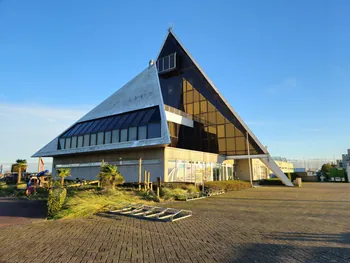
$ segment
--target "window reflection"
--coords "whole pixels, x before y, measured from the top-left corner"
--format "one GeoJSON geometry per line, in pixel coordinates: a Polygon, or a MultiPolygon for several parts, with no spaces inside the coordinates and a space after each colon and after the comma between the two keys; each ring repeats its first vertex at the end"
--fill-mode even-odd
{"type": "MultiPolygon", "coordinates": [[[[171,75],[159,75],[162,91],[164,103],[183,111],[193,116],[194,124],[194,128],[184,127],[179,124],[179,130],[178,137],[175,137],[174,126],[168,123],[171,140],[171,146],[201,151],[205,151],[232,155],[235,154],[247,154],[246,139],[246,131],[233,114],[225,103],[182,49],[174,38],[168,37],[161,53],[160,58],[176,52],[178,59],[182,62],[177,65],[177,74],[171,75]],[[173,96],[163,95],[167,93],[167,87],[170,85],[174,87],[178,87],[178,93],[173,93],[173,96]]],[[[262,150],[252,141],[250,148],[250,152],[262,153],[262,150]]]]}

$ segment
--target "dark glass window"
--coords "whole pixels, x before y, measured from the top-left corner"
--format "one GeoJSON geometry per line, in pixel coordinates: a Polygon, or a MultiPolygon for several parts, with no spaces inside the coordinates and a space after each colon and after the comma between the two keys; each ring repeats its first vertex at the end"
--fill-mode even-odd
{"type": "Polygon", "coordinates": [[[81,126],[83,124],[76,124],[73,128],[66,133],[65,136],[68,137],[72,136],[76,130],[78,130],[81,126]]]}
{"type": "Polygon", "coordinates": [[[121,128],[123,124],[129,116],[130,115],[122,115],[119,119],[117,123],[113,126],[113,129],[119,129],[121,128]]]}
{"type": "Polygon", "coordinates": [[[120,132],[120,142],[124,142],[128,140],[128,129],[122,129],[120,132]]]}
{"type": "Polygon", "coordinates": [[[117,143],[119,142],[120,132],[118,128],[117,130],[113,130],[112,133],[112,143],[117,143]]]}
{"type": "MultiPolygon", "coordinates": [[[[164,103],[190,114],[194,116],[194,129],[181,127],[180,130],[176,147],[198,150],[202,150],[217,153],[234,153],[238,154],[247,153],[247,149],[243,142],[246,138],[246,130],[208,81],[182,48],[175,38],[170,34],[165,43],[159,57],[163,59],[169,55],[170,65],[172,65],[172,59],[171,54],[176,54],[176,62],[177,74],[159,74],[160,81],[164,103]],[[170,85],[173,90],[169,96],[169,91],[170,85]]],[[[263,153],[263,150],[251,139],[251,152],[263,153]]],[[[176,141],[171,137],[172,143],[176,141]]]]}
{"type": "Polygon", "coordinates": [[[77,137],[75,136],[73,136],[71,140],[71,148],[76,148],[77,146],[77,137]]]}
{"type": "Polygon", "coordinates": [[[170,68],[174,68],[175,66],[175,54],[171,55],[170,56],[170,68]]]}
{"type": "Polygon", "coordinates": [[[96,144],[97,139],[97,135],[95,134],[91,134],[90,139],[90,144],[91,146],[95,146],[96,144]]]}
{"type": "Polygon", "coordinates": [[[129,131],[128,140],[131,141],[137,140],[137,127],[129,127],[129,131]]]}
{"type": "Polygon", "coordinates": [[[96,133],[100,131],[100,129],[106,121],[108,119],[99,119],[97,124],[95,126],[91,131],[91,133],[96,133]]]}
{"type": "Polygon", "coordinates": [[[142,126],[138,127],[138,140],[146,139],[147,137],[147,126],[142,126]]]}
{"type": "Polygon", "coordinates": [[[157,61],[158,67],[158,71],[161,72],[163,71],[163,59],[161,59],[157,61]]]}
{"type": "Polygon", "coordinates": [[[65,144],[65,148],[68,149],[72,148],[71,147],[71,138],[66,138],[65,144]]]}
{"type": "Polygon", "coordinates": [[[66,139],[63,138],[59,139],[60,149],[65,149],[65,140],[66,139]]]}
{"type": "Polygon", "coordinates": [[[169,57],[167,56],[168,57],[164,57],[164,66],[163,64],[164,68],[164,71],[168,70],[169,69],[170,69],[169,57]]]}
{"type": "Polygon", "coordinates": [[[83,129],[79,132],[79,136],[80,135],[88,133],[86,131],[92,126],[93,122],[94,121],[89,121],[91,122],[87,122],[83,129]]]}
{"type": "Polygon", "coordinates": [[[98,130],[103,131],[107,130],[107,128],[111,123],[113,121],[114,117],[110,117],[106,119],[106,120],[100,128],[100,129],[98,130]]]}
{"type": "Polygon", "coordinates": [[[101,145],[104,144],[104,132],[99,132],[97,135],[97,145],[101,145]]]}
{"type": "Polygon", "coordinates": [[[144,116],[146,112],[147,111],[139,111],[133,120],[131,124],[131,126],[138,126],[140,122],[144,116]]]}
{"type": "Polygon", "coordinates": [[[149,124],[148,125],[148,138],[157,138],[161,136],[161,127],[160,123],[151,123],[149,124]]]}
{"type": "Polygon", "coordinates": [[[94,120],[92,124],[85,132],[86,133],[91,133],[92,131],[96,126],[99,122],[99,120],[94,120]]]}
{"type": "Polygon", "coordinates": [[[121,128],[125,128],[130,127],[130,126],[137,114],[137,112],[134,112],[130,114],[129,115],[122,125],[121,128]]]}
{"type": "Polygon", "coordinates": [[[83,146],[86,147],[90,145],[90,134],[86,134],[84,135],[83,146]]]}
{"type": "Polygon", "coordinates": [[[111,131],[107,131],[106,133],[105,131],[105,144],[110,144],[111,143],[112,133],[111,131]]]}
{"type": "Polygon", "coordinates": [[[83,124],[79,125],[80,126],[76,129],[75,130],[71,135],[71,136],[78,135],[81,130],[85,128],[84,127],[88,124],[86,123],[81,123],[83,124]]]}
{"type": "Polygon", "coordinates": [[[122,116],[115,116],[111,122],[106,128],[107,131],[109,131],[113,129],[113,128],[118,122],[121,117],[122,116]]]}
{"type": "Polygon", "coordinates": [[[113,116],[91,120],[76,124],[62,135],[59,139],[58,149],[82,147],[111,143],[116,143],[122,141],[142,139],[145,139],[147,135],[148,124],[151,123],[160,124],[160,115],[159,106],[144,109],[120,114],[113,116]],[[68,135],[67,140],[62,139],[68,135]]]}
{"type": "Polygon", "coordinates": [[[78,148],[83,147],[83,136],[78,136],[78,141],[77,146],[78,148]]]}
{"type": "Polygon", "coordinates": [[[139,124],[139,125],[143,125],[148,124],[152,116],[156,110],[154,109],[156,108],[151,108],[153,109],[150,109],[146,112],[144,117],[139,124]]]}

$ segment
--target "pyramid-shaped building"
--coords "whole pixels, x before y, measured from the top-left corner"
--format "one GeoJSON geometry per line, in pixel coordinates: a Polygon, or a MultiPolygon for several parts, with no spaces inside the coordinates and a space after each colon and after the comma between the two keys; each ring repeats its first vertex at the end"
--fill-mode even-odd
{"type": "Polygon", "coordinates": [[[150,172],[152,181],[159,177],[166,182],[201,182],[217,180],[239,179],[250,180],[252,171],[251,159],[258,158],[289,187],[293,185],[272,159],[266,149],[254,135],[222,95],[170,29],[156,61],[151,63],[146,69],[75,123],[43,148],[33,155],[33,157],[53,157],[53,172],[62,167],[69,167],[73,178],[79,177],[89,180],[95,180],[100,168],[102,161],[117,165],[127,182],[138,182],[139,174],[146,170],[150,172]]]}

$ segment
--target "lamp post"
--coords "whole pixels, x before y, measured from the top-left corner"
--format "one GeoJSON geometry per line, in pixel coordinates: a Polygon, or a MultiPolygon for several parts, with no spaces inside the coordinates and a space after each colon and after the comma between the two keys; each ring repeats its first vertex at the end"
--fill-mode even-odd
{"type": "Polygon", "coordinates": [[[249,170],[250,182],[252,187],[253,185],[252,175],[251,166],[251,162],[250,153],[249,140],[249,136],[248,132],[246,132],[247,142],[248,158],[249,170]]]}

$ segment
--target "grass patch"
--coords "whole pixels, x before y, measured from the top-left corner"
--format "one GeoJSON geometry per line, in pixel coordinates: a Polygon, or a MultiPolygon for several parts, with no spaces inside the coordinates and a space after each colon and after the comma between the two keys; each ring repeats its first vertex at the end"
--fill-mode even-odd
{"type": "Polygon", "coordinates": [[[61,209],[53,219],[66,218],[72,218],[85,217],[93,215],[97,213],[105,212],[109,210],[113,205],[116,209],[130,204],[144,203],[151,204],[154,203],[148,199],[143,195],[139,194],[134,191],[123,191],[125,190],[108,191],[102,190],[96,187],[87,185],[87,186],[76,188],[68,188],[66,201],[61,209]]]}
{"type": "Polygon", "coordinates": [[[210,192],[223,191],[237,191],[246,189],[251,188],[251,186],[249,182],[242,181],[238,180],[227,180],[225,181],[215,181],[207,182],[203,185],[205,185],[205,189],[210,192]]]}
{"type": "Polygon", "coordinates": [[[163,187],[161,188],[160,193],[161,198],[167,201],[170,200],[179,200],[183,201],[189,198],[194,198],[192,197],[200,196],[200,192],[198,187],[193,184],[187,184],[182,183],[178,184],[167,184],[163,187]]]}

